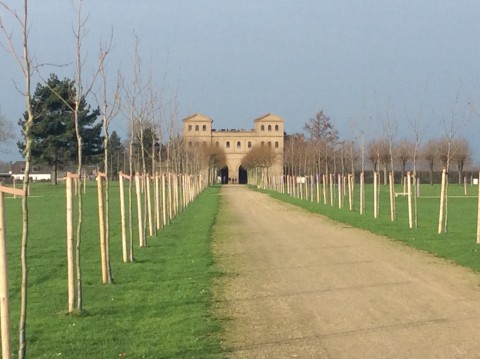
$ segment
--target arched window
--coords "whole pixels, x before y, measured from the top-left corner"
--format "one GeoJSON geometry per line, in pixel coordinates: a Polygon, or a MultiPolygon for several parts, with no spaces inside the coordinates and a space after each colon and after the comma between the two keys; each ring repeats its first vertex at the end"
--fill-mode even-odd
{"type": "Polygon", "coordinates": [[[237,148],[241,148],[241,142],[239,141],[237,141],[237,145],[236,146],[237,148]]]}
{"type": "Polygon", "coordinates": [[[192,129],[192,125],[188,125],[188,131],[191,131],[192,129]]]}
{"type": "Polygon", "coordinates": [[[264,125],[261,125],[261,131],[264,131],[265,129],[264,125]]]}
{"type": "Polygon", "coordinates": [[[216,141],[215,146],[218,147],[219,147],[219,143],[220,142],[216,141]]]}
{"type": "Polygon", "coordinates": [[[204,147],[208,146],[207,145],[207,144],[204,140],[202,143],[203,148],[204,147]]]}
{"type": "Polygon", "coordinates": [[[264,141],[261,141],[261,146],[264,146],[265,145],[264,141]]]}
{"type": "Polygon", "coordinates": [[[247,145],[249,149],[250,148],[252,147],[252,142],[250,141],[249,140],[247,145]]]}
{"type": "Polygon", "coordinates": [[[268,125],[268,131],[271,131],[272,129],[271,125],[268,125]]]}
{"type": "Polygon", "coordinates": [[[277,125],[275,125],[275,131],[278,131],[279,130],[279,126],[277,125]]]}
{"type": "Polygon", "coordinates": [[[192,142],[188,142],[188,146],[191,147],[192,147],[192,142]]]}
{"type": "Polygon", "coordinates": [[[195,131],[199,131],[199,125],[196,125],[195,127],[195,131]]]}
{"type": "Polygon", "coordinates": [[[272,144],[270,140],[268,143],[268,147],[272,147],[272,144]]]}
{"type": "Polygon", "coordinates": [[[226,144],[226,148],[230,148],[230,141],[227,141],[226,144]]]}
{"type": "Polygon", "coordinates": [[[279,143],[277,140],[275,143],[275,148],[279,148],[279,143]]]}
{"type": "Polygon", "coordinates": [[[207,127],[206,125],[203,125],[202,128],[203,131],[206,131],[207,127]]]}

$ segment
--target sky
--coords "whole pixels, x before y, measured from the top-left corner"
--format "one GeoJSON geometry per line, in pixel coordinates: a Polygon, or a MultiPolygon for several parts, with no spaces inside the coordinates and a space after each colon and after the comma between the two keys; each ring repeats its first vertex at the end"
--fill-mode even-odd
{"type": "MultiPolygon", "coordinates": [[[[131,72],[136,35],[144,74],[151,68],[157,90],[162,92],[163,106],[168,109],[176,102],[179,121],[192,113],[202,113],[214,120],[214,128],[251,129],[255,118],[272,112],[284,119],[286,133],[302,132],[304,124],[321,109],[328,115],[343,139],[358,139],[362,131],[368,140],[384,135],[382,123],[394,122],[397,128],[396,139],[414,138],[411,122],[419,121],[425,139],[444,136],[453,123],[455,135],[468,138],[476,162],[480,162],[480,148],[475,135],[480,132],[480,53],[480,3],[476,0],[234,0],[140,0],[83,0],[83,12],[86,16],[84,79],[88,80],[96,65],[99,43],[108,39],[113,31],[113,47],[107,69],[112,76],[121,68],[127,78],[131,72]]],[[[68,64],[62,67],[42,66],[39,71],[44,78],[54,71],[61,77],[73,77],[75,52],[73,31],[75,12],[72,2],[67,0],[30,0],[30,50],[39,64],[68,64]]],[[[12,57],[0,48],[0,113],[13,124],[16,133],[20,136],[17,120],[25,110],[24,99],[16,88],[23,86],[21,74],[12,57]]],[[[14,140],[0,147],[0,160],[20,159],[14,140]]],[[[120,114],[111,125],[125,139],[128,135],[128,121],[120,114]]],[[[20,32],[6,12],[0,8],[0,15],[17,40],[20,32]]],[[[23,2],[16,0],[2,0],[17,9],[23,2]]],[[[39,74],[34,74],[34,84],[40,81],[39,74]]]]}

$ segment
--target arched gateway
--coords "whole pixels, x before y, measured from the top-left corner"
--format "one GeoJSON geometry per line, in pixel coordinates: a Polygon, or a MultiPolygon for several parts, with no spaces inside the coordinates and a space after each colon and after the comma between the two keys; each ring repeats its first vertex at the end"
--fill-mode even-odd
{"type": "Polygon", "coordinates": [[[203,144],[209,144],[213,146],[221,147],[225,150],[227,167],[221,170],[219,174],[222,183],[248,183],[248,176],[247,172],[241,165],[243,157],[256,145],[262,145],[271,147],[278,155],[276,161],[269,169],[270,175],[281,175],[283,171],[284,126],[284,121],[281,117],[271,114],[267,114],[254,120],[254,128],[250,130],[236,129],[213,129],[212,126],[213,121],[206,116],[197,113],[183,119],[183,138],[187,146],[203,144]]]}

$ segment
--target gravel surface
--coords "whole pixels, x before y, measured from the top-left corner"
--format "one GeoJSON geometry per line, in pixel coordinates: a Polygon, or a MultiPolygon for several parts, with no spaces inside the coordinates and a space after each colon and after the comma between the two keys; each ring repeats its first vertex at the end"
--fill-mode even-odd
{"type": "Polygon", "coordinates": [[[340,224],[290,205],[278,201],[240,185],[227,185],[222,188],[220,210],[215,229],[214,250],[219,264],[226,273],[218,287],[218,313],[228,317],[224,346],[232,350],[227,354],[232,358],[480,358],[480,276],[460,267],[376,235],[340,224]]]}

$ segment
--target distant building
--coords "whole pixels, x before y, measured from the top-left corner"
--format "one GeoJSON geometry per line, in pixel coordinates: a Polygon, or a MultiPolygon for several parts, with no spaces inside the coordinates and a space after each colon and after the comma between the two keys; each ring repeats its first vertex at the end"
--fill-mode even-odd
{"type": "Polygon", "coordinates": [[[211,128],[213,121],[206,116],[199,114],[194,114],[183,119],[183,137],[188,147],[195,143],[215,146],[224,148],[227,166],[221,170],[219,174],[223,183],[247,183],[247,172],[241,165],[242,159],[255,145],[266,146],[270,147],[278,154],[275,162],[269,169],[269,174],[274,175],[283,175],[284,126],[284,121],[281,117],[271,114],[267,114],[254,120],[254,129],[250,130],[224,129],[219,130],[211,128]]]}
{"type": "MultiPolygon", "coordinates": [[[[51,181],[51,169],[48,167],[44,167],[33,165],[30,172],[30,176],[29,176],[32,181],[51,181]]],[[[24,176],[25,165],[25,161],[17,161],[11,165],[11,169],[10,174],[12,179],[19,180],[23,180],[24,176]]]]}

